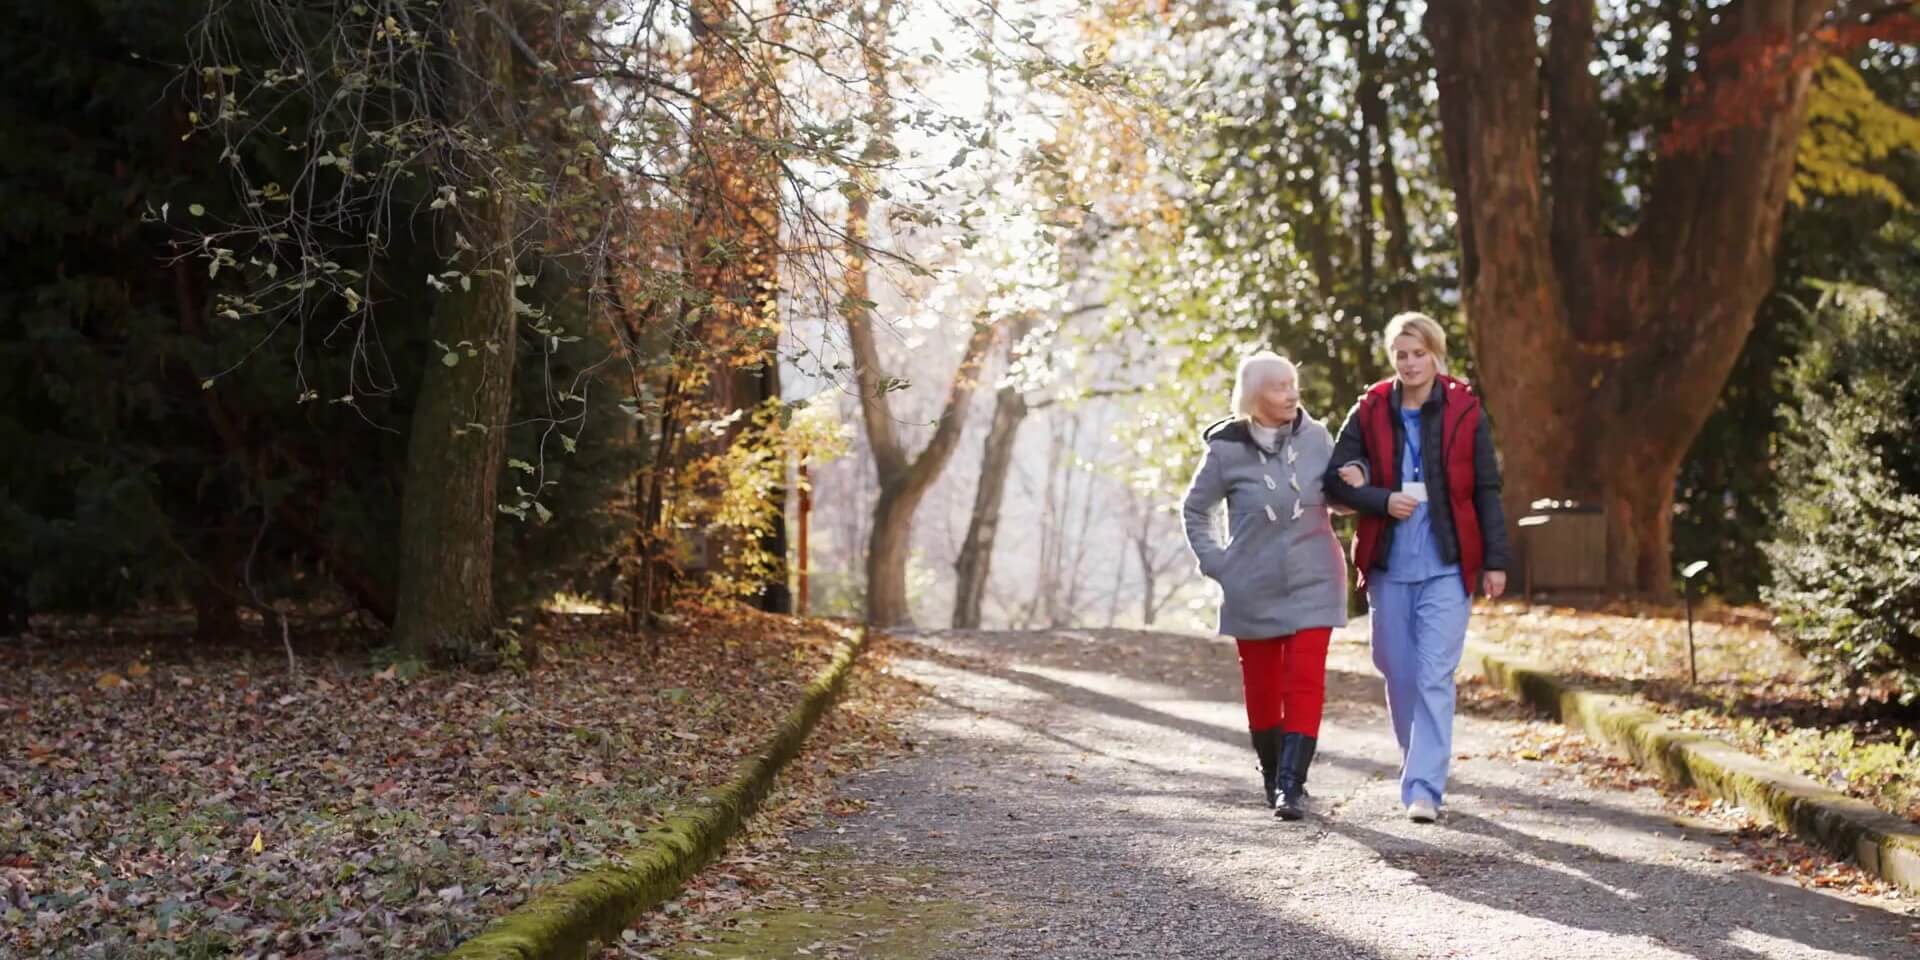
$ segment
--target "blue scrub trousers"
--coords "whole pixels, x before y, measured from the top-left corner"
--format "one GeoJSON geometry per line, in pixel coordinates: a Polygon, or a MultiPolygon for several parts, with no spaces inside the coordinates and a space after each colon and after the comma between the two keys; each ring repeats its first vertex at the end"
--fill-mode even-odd
{"type": "Polygon", "coordinates": [[[1452,730],[1456,699],[1455,673],[1462,658],[1471,602],[1457,567],[1439,575],[1416,581],[1393,581],[1378,571],[1368,578],[1372,657],[1377,669],[1383,674],[1390,719],[1403,756],[1400,784],[1402,805],[1424,798],[1438,806],[1443,800],[1451,757],[1452,730]]]}

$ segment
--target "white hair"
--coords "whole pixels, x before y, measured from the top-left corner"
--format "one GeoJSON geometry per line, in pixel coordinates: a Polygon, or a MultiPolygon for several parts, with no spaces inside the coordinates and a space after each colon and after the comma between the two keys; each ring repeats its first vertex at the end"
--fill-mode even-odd
{"type": "Polygon", "coordinates": [[[1289,360],[1271,351],[1262,350],[1246,356],[1238,363],[1232,395],[1232,410],[1236,416],[1251,416],[1254,399],[1265,383],[1282,376],[1290,377],[1298,384],[1298,368],[1289,360]]]}

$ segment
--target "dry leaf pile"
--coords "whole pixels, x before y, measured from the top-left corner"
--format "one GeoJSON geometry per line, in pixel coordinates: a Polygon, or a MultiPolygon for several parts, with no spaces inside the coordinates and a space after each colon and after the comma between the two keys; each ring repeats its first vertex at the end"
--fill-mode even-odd
{"type": "MultiPolygon", "coordinates": [[[[818,624],[750,613],[692,610],[654,659],[623,635],[619,617],[558,617],[540,635],[545,661],[529,675],[431,672],[411,681],[369,667],[363,654],[302,658],[298,677],[288,675],[284,656],[193,652],[185,642],[133,652],[76,643],[0,645],[0,954],[28,956],[422,956],[446,949],[540,886],[629,845],[670,805],[726,780],[795,704],[840,637],[818,624]]],[[[859,753],[869,741],[858,718],[836,718],[826,727],[851,733],[829,749],[859,753]]]]}

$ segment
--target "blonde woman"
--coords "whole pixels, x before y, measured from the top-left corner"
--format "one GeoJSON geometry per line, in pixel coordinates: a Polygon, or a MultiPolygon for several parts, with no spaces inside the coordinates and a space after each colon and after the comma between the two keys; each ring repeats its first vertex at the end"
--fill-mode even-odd
{"type": "Polygon", "coordinates": [[[1401,801],[1412,821],[1431,824],[1443,803],[1450,762],[1455,696],[1454,675],[1462,655],[1472,594],[1480,585],[1491,598],[1503,593],[1509,554],[1501,502],[1501,479],[1490,428],[1477,397],[1465,382],[1446,375],[1446,336],[1437,322],[1421,313],[1406,313],[1392,318],[1383,336],[1396,376],[1372,386],[1350,412],[1339,436],[1326,477],[1328,495],[1361,514],[1353,549],[1354,569],[1369,599],[1373,661],[1384,677],[1391,724],[1402,752],[1401,801]]]}
{"type": "Polygon", "coordinates": [[[1224,592],[1218,623],[1219,632],[1237,639],[1251,738],[1263,776],[1266,802],[1282,820],[1303,817],[1307,774],[1315,752],[1325,697],[1325,664],[1331,630],[1346,625],[1346,564],[1331,526],[1322,484],[1334,443],[1327,429],[1300,407],[1296,366],[1276,354],[1262,351],[1245,358],[1238,367],[1233,394],[1234,417],[1213,424],[1203,432],[1204,454],[1184,499],[1185,532],[1201,573],[1218,581],[1224,592]],[[1211,514],[1225,501],[1228,536],[1223,544],[1216,535],[1211,514]]]}

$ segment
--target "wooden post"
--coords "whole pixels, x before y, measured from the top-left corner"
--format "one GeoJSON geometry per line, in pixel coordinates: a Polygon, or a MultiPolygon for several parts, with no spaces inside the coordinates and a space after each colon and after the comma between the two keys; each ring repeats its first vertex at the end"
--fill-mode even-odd
{"type": "Polygon", "coordinates": [[[809,529],[811,505],[811,489],[808,467],[803,461],[798,468],[799,504],[799,525],[796,551],[797,585],[798,594],[795,614],[804,617],[810,615],[809,564],[809,529]]]}

